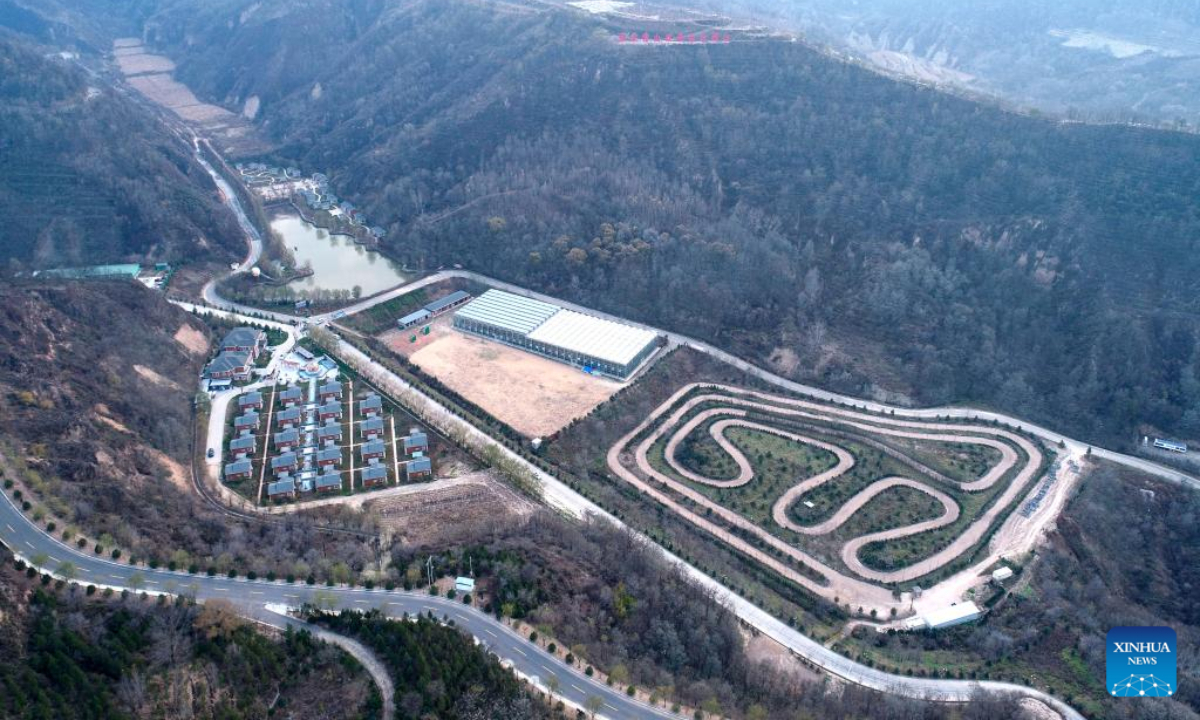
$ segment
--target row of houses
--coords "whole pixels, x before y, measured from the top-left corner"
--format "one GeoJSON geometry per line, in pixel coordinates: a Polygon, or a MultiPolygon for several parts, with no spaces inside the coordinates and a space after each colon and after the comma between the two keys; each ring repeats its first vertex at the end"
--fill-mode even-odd
{"type": "Polygon", "coordinates": [[[313,210],[333,213],[345,216],[351,223],[365,227],[377,238],[382,240],[386,235],[386,231],[380,226],[370,226],[364,213],[350,201],[340,199],[332,192],[328,177],[321,173],[315,173],[312,177],[313,189],[300,190],[298,194],[307,206],[313,210]]]}
{"type": "MultiPolygon", "coordinates": [[[[273,479],[266,489],[268,499],[279,499],[309,492],[330,492],[342,489],[343,439],[342,383],[334,381],[318,386],[316,394],[319,403],[315,414],[320,424],[312,431],[316,440],[315,452],[303,450],[306,416],[304,392],[298,387],[289,387],[277,394],[285,408],[275,413],[276,425],[272,440],[279,454],[266,460],[273,479]],[[315,468],[316,476],[308,477],[307,468],[315,468]],[[313,452],[306,462],[304,452],[313,452]],[[307,476],[302,479],[295,477],[299,473],[307,476]]],[[[386,485],[388,480],[386,425],[383,415],[383,400],[378,394],[372,393],[358,403],[362,420],[357,423],[360,443],[355,449],[362,468],[360,477],[363,487],[386,485]]],[[[233,420],[236,435],[229,443],[232,461],[225,466],[225,481],[247,479],[253,476],[252,456],[256,451],[256,434],[261,424],[260,414],[265,402],[262,392],[252,391],[239,396],[237,404],[241,414],[233,420]]],[[[429,448],[428,435],[414,426],[402,440],[405,477],[410,481],[424,480],[432,476],[432,462],[425,455],[429,448]]]]}
{"type": "Polygon", "coordinates": [[[241,175],[244,182],[249,185],[259,185],[298,180],[303,175],[297,167],[286,167],[272,166],[256,162],[245,164],[238,163],[235,167],[241,175]]]}
{"type": "Polygon", "coordinates": [[[402,317],[397,322],[399,329],[404,330],[423,323],[430,321],[441,313],[459,306],[465,303],[471,299],[471,295],[464,291],[456,291],[427,304],[420,309],[402,317]]]}
{"type": "Polygon", "coordinates": [[[204,371],[204,376],[209,382],[209,388],[213,389],[219,385],[227,385],[233,382],[245,382],[250,380],[252,369],[260,354],[266,350],[267,344],[266,333],[261,329],[243,326],[232,329],[224,337],[218,347],[218,353],[214,359],[209,362],[204,371]]]}

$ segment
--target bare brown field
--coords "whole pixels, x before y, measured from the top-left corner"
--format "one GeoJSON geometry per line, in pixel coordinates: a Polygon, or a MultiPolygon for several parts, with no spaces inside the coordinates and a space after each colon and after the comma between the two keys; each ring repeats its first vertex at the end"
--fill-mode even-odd
{"type": "Polygon", "coordinates": [[[380,516],[380,526],[407,546],[416,547],[452,542],[467,537],[479,537],[481,533],[495,532],[525,522],[536,509],[532,502],[516,494],[485,471],[460,478],[451,484],[441,481],[438,488],[429,491],[386,497],[364,503],[364,508],[380,516]]]}
{"type": "Polygon", "coordinates": [[[203,102],[185,85],[175,80],[172,74],[176,65],[167,57],[144,52],[144,47],[135,39],[127,38],[114,41],[114,56],[129,85],[153,102],[172,111],[182,119],[202,130],[214,140],[222,152],[233,157],[263,152],[268,146],[244,117],[217,105],[203,102]]]}
{"type": "Polygon", "coordinates": [[[591,376],[567,365],[497,343],[469,336],[456,331],[447,331],[440,334],[410,356],[412,362],[497,418],[528,437],[544,437],[558,431],[573,419],[585,415],[623,386],[616,382],[591,376]]]}
{"type": "Polygon", "coordinates": [[[117,55],[117,62],[122,72],[127,76],[151,73],[169,73],[174,71],[176,66],[171,60],[166,57],[141,53],[133,53],[125,51],[117,55]]]}

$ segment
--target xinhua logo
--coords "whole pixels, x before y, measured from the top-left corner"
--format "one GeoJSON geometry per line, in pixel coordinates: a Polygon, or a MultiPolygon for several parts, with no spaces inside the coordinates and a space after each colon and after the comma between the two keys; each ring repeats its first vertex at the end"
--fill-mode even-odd
{"type": "Polygon", "coordinates": [[[1110,630],[1107,635],[1106,680],[1110,695],[1120,697],[1172,697],[1176,687],[1176,668],[1177,636],[1173,629],[1166,627],[1118,627],[1110,630]]]}

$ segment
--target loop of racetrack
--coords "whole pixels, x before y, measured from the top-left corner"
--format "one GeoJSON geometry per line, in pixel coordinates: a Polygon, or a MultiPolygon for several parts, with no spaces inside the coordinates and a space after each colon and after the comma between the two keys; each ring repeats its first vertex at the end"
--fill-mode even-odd
{"type": "Polygon", "coordinates": [[[685,517],[749,555],[772,560],[765,563],[781,571],[779,563],[736,536],[750,534],[775,551],[799,561],[830,579],[829,587],[787,569],[781,573],[826,595],[830,587],[839,586],[862,592],[863,584],[846,576],[673,477],[654,469],[647,456],[650,448],[669,432],[663,458],[672,470],[691,482],[722,488],[738,487],[754,480],[754,471],[745,455],[724,436],[729,427],[743,427],[772,434],[829,451],[839,459],[833,468],[800,481],[775,502],[772,515],[778,525],[808,536],[832,532],[877,495],[894,487],[909,487],[932,496],[942,504],[944,512],[936,519],[867,534],[848,541],[842,548],[841,558],[854,574],[871,581],[885,583],[902,582],[921,577],[949,563],[973,546],[990,528],[994,520],[1022,493],[1041,465],[1041,451],[1025,437],[997,428],[978,425],[907,421],[731,387],[694,384],[685,387],[654,411],[639,427],[616,444],[608,457],[612,470],[685,517]],[[873,434],[928,441],[978,444],[998,450],[1001,459],[976,481],[958,484],[963,491],[976,492],[992,487],[1023,461],[1016,448],[1025,453],[1024,462],[992,506],[943,549],[908,566],[891,571],[878,571],[865,567],[857,556],[860,550],[870,543],[910,536],[949,525],[959,519],[960,507],[949,495],[910,478],[891,477],[877,480],[844,503],[831,518],[815,526],[801,526],[792,521],[786,511],[804,494],[852,469],[855,459],[845,449],[825,441],[747,420],[747,410],[842,425],[873,434]],[[728,480],[707,478],[680,465],[676,456],[680,443],[697,428],[717,416],[725,416],[709,427],[710,435],[738,466],[738,476],[728,480]],[[629,443],[650,429],[634,449],[633,464],[640,473],[704,509],[705,517],[699,516],[629,471],[621,461],[629,443]],[[660,418],[696,389],[710,390],[690,398],[659,424],[660,418]],[[707,519],[715,516],[739,532],[732,533],[707,519]],[[690,412],[700,404],[715,404],[689,418],[690,412]]]}

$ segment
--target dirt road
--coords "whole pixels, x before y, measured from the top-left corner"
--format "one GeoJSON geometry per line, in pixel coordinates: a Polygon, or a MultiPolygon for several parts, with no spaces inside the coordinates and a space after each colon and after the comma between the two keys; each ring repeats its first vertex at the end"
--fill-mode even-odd
{"type": "Polygon", "coordinates": [[[902,582],[927,575],[962,555],[989,531],[997,516],[1006,511],[1029,484],[1042,465],[1042,453],[1036,445],[1020,435],[989,426],[909,421],[720,385],[691,384],[680,389],[609,451],[609,466],[616,473],[693,523],[758,559],[774,558],[729,532],[727,526],[751,535],[773,550],[815,569],[830,582],[827,586],[777,561],[771,567],[784,566],[783,575],[827,597],[853,598],[865,606],[880,599],[877,586],[846,576],[681,482],[656,470],[648,458],[650,448],[670,432],[664,459],[677,472],[692,481],[720,487],[737,487],[753,480],[753,470],[745,456],[724,436],[728,427],[747,427],[831,451],[839,459],[836,467],[800,481],[775,502],[772,515],[778,525],[803,534],[822,534],[834,531],[874,497],[888,489],[903,485],[929,494],[941,503],[945,512],[938,518],[854,538],[843,546],[842,559],[850,571],[862,579],[879,583],[902,582]],[[846,473],[854,464],[854,458],[840,446],[743,419],[749,409],[837,424],[876,434],[939,442],[978,444],[997,449],[1001,459],[979,479],[959,486],[968,493],[990,488],[1019,466],[1016,475],[992,505],[944,549],[910,566],[887,572],[868,569],[858,558],[859,551],[869,543],[904,537],[942,527],[957,520],[961,509],[949,495],[910,478],[883,478],[850,498],[830,519],[812,528],[798,525],[789,518],[787,510],[807,492],[846,473]],[[709,434],[736,463],[740,473],[732,480],[707,479],[680,466],[675,456],[680,443],[691,432],[711,418],[723,415],[732,417],[713,424],[709,434]],[[634,437],[647,430],[651,430],[632,452],[633,470],[623,464],[630,459],[628,446],[634,437]],[[722,406],[705,410],[683,423],[695,406],[715,402],[722,406]],[[689,399],[663,420],[672,407],[695,390],[714,390],[689,399]],[[703,517],[675,498],[703,509],[703,517]],[[720,520],[725,528],[708,518],[720,520]]]}

